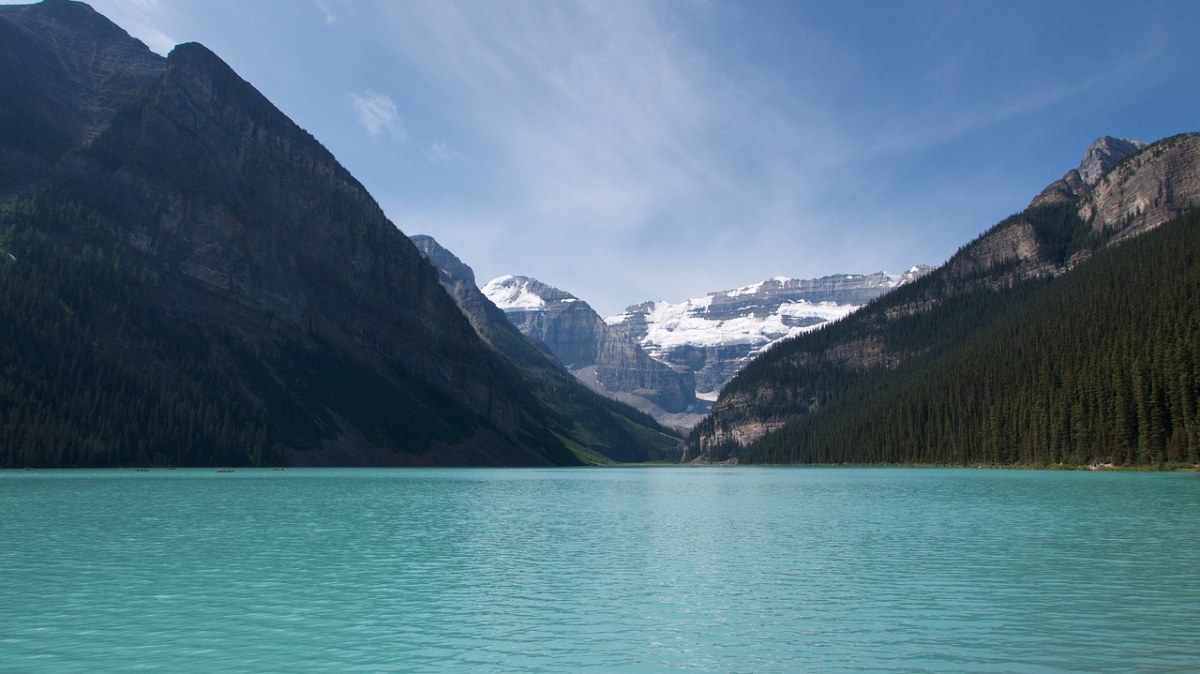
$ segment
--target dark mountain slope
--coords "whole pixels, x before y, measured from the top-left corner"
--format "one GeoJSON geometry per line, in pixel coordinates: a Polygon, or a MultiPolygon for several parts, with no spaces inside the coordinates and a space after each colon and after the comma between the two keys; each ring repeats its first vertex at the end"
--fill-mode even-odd
{"type": "Polygon", "coordinates": [[[0,326],[6,331],[0,381],[0,465],[239,464],[571,464],[579,462],[555,430],[556,416],[527,391],[516,368],[483,343],[438,282],[437,273],[327,151],[203,46],[179,45],[164,62],[84,6],[57,0],[35,6],[0,8],[1,30],[21,33],[24,43],[6,43],[0,73],[37,60],[64,64],[51,78],[7,78],[21,104],[4,111],[53,132],[45,144],[25,144],[6,135],[3,150],[9,167],[37,160],[42,174],[5,173],[0,208],[0,326]],[[93,56],[79,57],[89,68],[71,66],[74,44],[93,56]],[[74,99],[59,89],[83,84],[74,99]]]}
{"type": "Polygon", "coordinates": [[[107,123],[113,112],[151,86],[165,67],[165,60],[84,4],[59,0],[49,0],[38,5],[0,6],[0,94],[0,180],[5,186],[2,198],[21,186],[27,187],[45,177],[54,160],[94,137],[107,123]]]}
{"type": "MultiPolygon", "coordinates": [[[[1036,200],[1036,205],[1003,221],[966,246],[939,270],[886,296],[839,323],[778,346],[746,368],[726,387],[713,412],[689,438],[689,451],[720,457],[732,453],[751,459],[813,461],[816,449],[794,431],[801,424],[840,429],[852,413],[879,419],[879,396],[927,376],[949,359],[958,358],[981,336],[1028,310],[1028,303],[1063,277],[1087,266],[1088,259],[1139,232],[1147,232],[1200,202],[1200,184],[1195,167],[1200,165],[1200,136],[1192,134],[1165,139],[1114,163],[1091,189],[1072,199],[1036,200]],[[791,424],[789,435],[771,439],[769,434],[791,424]]],[[[927,436],[899,435],[911,441],[904,452],[881,458],[870,446],[858,446],[847,436],[822,446],[846,461],[909,460],[938,444],[927,436]]],[[[1050,447],[1040,454],[1019,454],[1018,462],[1037,461],[1049,456],[1050,447]]],[[[981,460],[976,454],[967,453],[938,461],[981,460]]],[[[1011,442],[1005,434],[988,439],[994,446],[1011,442]]],[[[1003,349],[990,355],[1002,364],[1009,360],[1003,349]]],[[[1078,328],[1091,331],[1105,329],[1096,315],[1097,324],[1078,328]]],[[[948,438],[957,425],[940,429],[948,438]]],[[[1095,448],[1104,457],[1110,448],[1095,448]]]]}

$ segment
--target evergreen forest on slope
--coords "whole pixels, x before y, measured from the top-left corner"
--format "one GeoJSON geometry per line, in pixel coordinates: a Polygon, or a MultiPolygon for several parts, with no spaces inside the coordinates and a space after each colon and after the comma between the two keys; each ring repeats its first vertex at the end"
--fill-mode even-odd
{"type": "MultiPolygon", "coordinates": [[[[927,277],[864,309],[864,315],[796,339],[773,358],[761,359],[744,370],[730,388],[747,392],[780,381],[791,381],[803,392],[788,397],[775,390],[781,410],[791,407],[795,414],[782,428],[743,448],[731,442],[710,449],[715,459],[736,456],[750,462],[834,464],[1081,465],[1094,463],[1159,467],[1200,463],[1200,239],[1200,214],[1193,210],[1144,235],[1096,252],[1088,262],[1060,277],[1022,280],[1003,287],[979,287],[955,293],[946,274],[927,277]],[[932,309],[897,318],[884,334],[893,350],[914,354],[896,366],[852,368],[814,356],[832,345],[867,337],[882,322],[885,310],[932,292],[944,298],[932,309]]],[[[1070,204],[1039,208],[1033,214],[1039,239],[1064,261],[1088,234],[1070,204]]]]}

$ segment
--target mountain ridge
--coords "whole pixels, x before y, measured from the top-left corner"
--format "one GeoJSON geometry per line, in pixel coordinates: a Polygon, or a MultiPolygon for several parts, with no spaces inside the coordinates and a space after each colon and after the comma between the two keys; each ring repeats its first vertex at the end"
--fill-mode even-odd
{"type": "Polygon", "coordinates": [[[605,319],[609,325],[620,329],[643,346],[652,357],[694,371],[697,382],[697,395],[709,400],[748,362],[774,344],[848,315],[875,298],[928,273],[933,268],[917,264],[903,274],[893,276],[881,271],[871,274],[836,274],[813,279],[776,277],[736,289],[710,292],[704,297],[673,303],[660,301],[632,305],[622,314],[605,319]]]}

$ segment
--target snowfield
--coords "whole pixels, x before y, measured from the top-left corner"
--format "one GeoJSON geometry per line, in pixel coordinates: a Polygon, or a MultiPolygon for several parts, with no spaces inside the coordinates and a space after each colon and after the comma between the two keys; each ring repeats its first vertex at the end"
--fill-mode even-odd
{"type": "Polygon", "coordinates": [[[505,275],[489,281],[482,289],[483,294],[499,308],[503,310],[536,310],[545,308],[546,304],[544,300],[536,294],[528,290],[528,285],[512,275],[505,275]]]}

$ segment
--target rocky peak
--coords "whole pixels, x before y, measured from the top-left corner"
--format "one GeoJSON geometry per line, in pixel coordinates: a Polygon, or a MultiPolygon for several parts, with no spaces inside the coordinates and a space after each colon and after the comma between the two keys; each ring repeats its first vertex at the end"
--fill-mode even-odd
{"type": "Polygon", "coordinates": [[[1094,187],[1106,173],[1124,158],[1145,147],[1145,143],[1132,139],[1115,138],[1111,136],[1103,136],[1092,143],[1087,149],[1078,169],[1080,177],[1087,186],[1094,187]]]}
{"type": "Polygon", "coordinates": [[[1078,168],[1069,170],[1062,178],[1049,185],[1033,199],[1030,206],[1040,206],[1072,200],[1082,195],[1099,183],[1103,176],[1125,158],[1143,148],[1146,144],[1138,140],[1117,138],[1110,136],[1103,136],[1089,145],[1078,168]]]}
{"type": "Polygon", "coordinates": [[[1113,166],[1079,202],[1078,215],[1090,225],[1095,234],[1103,236],[1111,235],[1111,242],[1116,243],[1150,230],[1200,204],[1200,133],[1185,133],[1158,141],[1113,166]]]}
{"type": "Polygon", "coordinates": [[[1112,245],[1152,229],[1200,204],[1200,134],[1190,133],[1171,137],[1148,145],[1127,139],[1101,138],[1089,147],[1082,165],[1034,198],[1029,210],[1002,221],[959,252],[946,264],[947,272],[958,284],[980,282],[995,288],[1005,287],[1022,278],[1056,277],[1076,267],[1102,247],[1112,245]],[[1085,170],[1095,182],[1089,185],[1084,178],[1085,170]]]}
{"type": "Polygon", "coordinates": [[[119,108],[151,87],[165,68],[165,60],[83,3],[51,0],[35,5],[0,6],[0,92],[0,176],[0,200],[23,194],[49,173],[51,163],[101,134],[119,108]]]}
{"type": "Polygon", "coordinates": [[[543,308],[549,304],[580,302],[579,298],[567,292],[543,283],[533,277],[506,275],[489,281],[483,288],[483,293],[502,310],[509,311],[543,308]]]}
{"type": "Polygon", "coordinates": [[[433,237],[426,235],[415,235],[408,237],[422,254],[439,272],[444,281],[461,282],[475,286],[475,279],[473,269],[450,251],[439,244],[433,237]]]}

